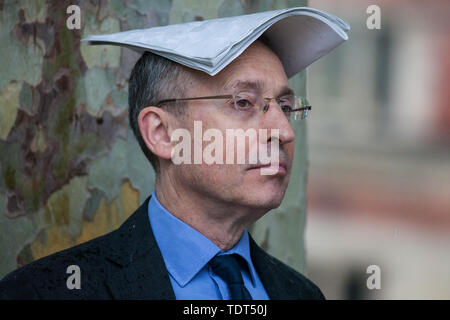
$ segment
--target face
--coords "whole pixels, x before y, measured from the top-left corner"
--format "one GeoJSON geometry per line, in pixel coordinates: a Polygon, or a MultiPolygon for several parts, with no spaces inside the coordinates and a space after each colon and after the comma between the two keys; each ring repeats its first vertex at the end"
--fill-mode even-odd
{"type": "MultiPolygon", "coordinates": [[[[188,164],[174,165],[173,169],[176,182],[191,192],[195,192],[213,203],[221,204],[231,207],[245,207],[257,212],[265,212],[280,205],[288,185],[292,164],[294,149],[294,133],[289,121],[275,100],[271,101],[269,109],[265,113],[249,114],[236,109],[226,100],[201,100],[189,101],[187,116],[180,118],[178,125],[190,130],[192,139],[192,156],[195,142],[202,146],[202,150],[206,150],[213,140],[205,141],[203,136],[194,134],[194,121],[200,121],[203,135],[211,128],[220,131],[223,138],[222,152],[224,164],[208,164],[204,161],[200,164],[188,164]],[[266,146],[270,154],[276,154],[277,148],[279,156],[271,170],[275,170],[276,174],[261,174],[270,171],[267,167],[263,170],[259,164],[249,164],[249,153],[266,146]],[[245,164],[237,163],[238,147],[237,142],[227,138],[227,129],[242,130],[246,132],[252,131],[257,134],[245,142],[245,164]],[[234,158],[231,164],[227,164],[227,155],[231,161],[230,149],[234,143],[234,158]],[[268,135],[258,135],[259,129],[263,129],[268,135]],[[278,129],[278,140],[276,137],[278,129]]],[[[265,97],[279,97],[290,90],[287,78],[280,60],[270,49],[257,40],[241,55],[217,75],[213,77],[201,72],[193,72],[193,84],[189,91],[188,97],[210,96],[246,92],[265,97]]]]}

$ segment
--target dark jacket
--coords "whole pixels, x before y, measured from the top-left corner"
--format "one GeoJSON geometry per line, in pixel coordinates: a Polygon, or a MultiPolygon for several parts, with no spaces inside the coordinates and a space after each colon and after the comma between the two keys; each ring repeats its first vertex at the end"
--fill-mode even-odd
{"type": "MultiPolygon", "coordinates": [[[[147,214],[149,197],[117,230],[82,244],[59,252],[35,261],[10,273],[0,281],[0,299],[175,299],[168,272],[152,231],[147,214]],[[76,265],[80,267],[81,281],[81,289],[68,289],[66,282],[71,275],[67,273],[67,268],[71,265],[76,265]]],[[[275,300],[280,299],[325,299],[318,287],[301,274],[265,252],[250,238],[250,247],[253,263],[270,298],[275,300]]]]}

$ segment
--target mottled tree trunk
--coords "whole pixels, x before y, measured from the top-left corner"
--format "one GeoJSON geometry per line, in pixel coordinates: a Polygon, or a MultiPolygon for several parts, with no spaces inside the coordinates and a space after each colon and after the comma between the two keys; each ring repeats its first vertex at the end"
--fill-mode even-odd
{"type": "MultiPolygon", "coordinates": [[[[154,184],[154,173],[143,155],[128,126],[127,115],[127,85],[129,74],[138,56],[130,50],[112,46],[89,46],[79,40],[89,34],[111,33],[136,28],[140,28],[235,15],[305,5],[305,1],[242,1],[167,0],[145,1],[120,0],[110,1],[24,1],[0,0],[0,55],[2,59],[0,72],[0,277],[22,265],[49,254],[86,241],[117,228],[152,191],[154,184]],[[71,5],[78,5],[81,10],[81,30],[69,30],[66,25],[67,9],[71,5]]],[[[305,221],[306,127],[297,128],[295,162],[287,195],[281,207],[268,214],[253,226],[251,231],[256,240],[271,253],[303,272],[304,266],[303,232],[305,221]]],[[[291,82],[297,93],[305,94],[305,77],[303,73],[293,78],[291,82]]]]}

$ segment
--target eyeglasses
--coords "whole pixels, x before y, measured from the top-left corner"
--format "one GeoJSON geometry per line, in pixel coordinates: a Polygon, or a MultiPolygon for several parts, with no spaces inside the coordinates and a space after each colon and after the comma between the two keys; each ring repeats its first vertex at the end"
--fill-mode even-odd
{"type": "Polygon", "coordinates": [[[272,98],[264,97],[252,92],[241,92],[231,95],[223,95],[209,96],[174,99],[167,99],[159,101],[156,105],[161,106],[162,104],[183,101],[216,99],[223,100],[228,100],[227,103],[243,116],[250,117],[259,111],[266,113],[269,109],[271,101],[275,100],[287,118],[291,121],[297,121],[306,118],[312,107],[308,102],[306,98],[293,95],[288,95],[277,98],[272,98]]]}

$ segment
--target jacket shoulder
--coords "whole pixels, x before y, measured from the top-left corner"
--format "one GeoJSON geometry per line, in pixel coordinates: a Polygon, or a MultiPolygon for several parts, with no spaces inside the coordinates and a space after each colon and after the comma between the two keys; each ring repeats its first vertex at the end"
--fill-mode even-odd
{"type": "Polygon", "coordinates": [[[267,254],[269,258],[275,266],[276,269],[279,270],[279,275],[284,278],[284,281],[288,282],[294,287],[298,288],[302,288],[299,298],[309,300],[325,300],[324,295],[316,284],[305,276],[296,270],[274,257],[269,254],[267,254]]]}
{"type": "Polygon", "coordinates": [[[324,300],[325,298],[319,287],[302,274],[278,259],[269,254],[258,245],[252,237],[250,237],[250,246],[252,254],[252,260],[263,283],[271,299],[280,300],[324,300]]]}

